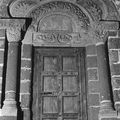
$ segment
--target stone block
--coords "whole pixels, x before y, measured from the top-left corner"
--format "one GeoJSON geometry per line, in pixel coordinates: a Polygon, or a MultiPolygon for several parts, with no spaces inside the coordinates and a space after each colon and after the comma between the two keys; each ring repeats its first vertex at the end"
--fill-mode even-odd
{"type": "Polygon", "coordinates": [[[3,73],[3,67],[0,67],[0,77],[2,77],[3,73]]]}
{"type": "Polygon", "coordinates": [[[88,116],[89,120],[99,120],[98,116],[99,112],[99,107],[89,107],[88,114],[88,116]]]}
{"type": "Polygon", "coordinates": [[[21,94],[21,107],[24,108],[29,108],[30,106],[29,107],[30,103],[30,94],[21,94]]]}
{"type": "Polygon", "coordinates": [[[113,30],[115,31],[110,31],[108,32],[108,36],[117,36],[118,32],[119,31],[113,30]]]}
{"type": "Polygon", "coordinates": [[[89,93],[99,93],[100,91],[100,86],[99,81],[89,81],[88,85],[89,89],[88,87],[89,91],[89,93]]]}
{"type": "Polygon", "coordinates": [[[4,51],[0,51],[0,64],[3,63],[4,57],[4,51]]]}
{"type": "Polygon", "coordinates": [[[90,45],[86,47],[86,54],[89,55],[96,55],[97,54],[96,51],[96,46],[94,45],[90,45]]]}
{"type": "Polygon", "coordinates": [[[120,100],[120,90],[113,90],[114,100],[115,102],[119,102],[120,100]]]}
{"type": "Polygon", "coordinates": [[[120,75],[120,63],[116,64],[112,64],[111,67],[111,75],[120,75]]]}
{"type": "Polygon", "coordinates": [[[120,88],[120,77],[116,77],[112,78],[112,87],[115,88],[120,88]]]}
{"type": "Polygon", "coordinates": [[[23,43],[22,50],[22,57],[25,58],[31,58],[32,54],[32,46],[30,45],[24,45],[23,43]]]}
{"type": "Polygon", "coordinates": [[[109,50],[109,58],[110,62],[114,63],[119,61],[119,56],[118,52],[119,54],[118,50],[109,50]]]}
{"type": "Polygon", "coordinates": [[[17,120],[17,117],[15,116],[0,116],[0,120],[17,120]]]}
{"type": "Polygon", "coordinates": [[[5,29],[0,29],[0,37],[5,37],[5,29]]]}
{"type": "Polygon", "coordinates": [[[119,120],[116,118],[102,118],[99,120],[119,120]]]}
{"type": "Polygon", "coordinates": [[[100,104],[99,100],[100,102],[99,94],[88,94],[88,105],[91,106],[99,106],[100,104]]]}
{"type": "Polygon", "coordinates": [[[90,56],[88,57],[87,58],[87,68],[97,67],[97,56],[90,56]]]}
{"type": "Polygon", "coordinates": [[[28,82],[21,82],[20,91],[20,93],[30,93],[30,81],[26,81],[28,82]]]}
{"type": "Polygon", "coordinates": [[[4,49],[5,45],[5,39],[0,39],[0,49],[4,49]]]}
{"type": "Polygon", "coordinates": [[[115,103],[115,110],[118,111],[118,116],[120,120],[120,103],[115,103]]]}
{"type": "Polygon", "coordinates": [[[108,41],[108,48],[111,49],[120,49],[120,38],[109,38],[108,41]]]}
{"type": "Polygon", "coordinates": [[[21,67],[30,68],[31,68],[31,61],[27,60],[21,60],[21,67]]]}
{"type": "Polygon", "coordinates": [[[31,117],[30,114],[30,110],[28,109],[23,109],[23,120],[31,120],[30,117],[31,117]]]}
{"type": "Polygon", "coordinates": [[[31,78],[31,70],[23,69],[21,71],[21,80],[30,80],[31,78]]]}
{"type": "Polygon", "coordinates": [[[88,72],[88,80],[98,80],[98,76],[97,69],[89,69],[88,72]]]}

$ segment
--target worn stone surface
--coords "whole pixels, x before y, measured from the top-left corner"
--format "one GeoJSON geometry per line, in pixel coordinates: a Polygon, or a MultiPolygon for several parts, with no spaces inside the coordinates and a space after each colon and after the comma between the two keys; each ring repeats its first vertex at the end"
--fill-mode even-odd
{"type": "Polygon", "coordinates": [[[5,37],[5,29],[0,29],[0,37],[5,37]]]}
{"type": "Polygon", "coordinates": [[[31,70],[23,69],[21,71],[21,80],[30,80],[31,78],[31,70]]]}
{"type": "Polygon", "coordinates": [[[99,120],[98,116],[99,112],[99,107],[92,107],[88,108],[89,113],[88,111],[89,119],[92,120],[99,120]]]}
{"type": "Polygon", "coordinates": [[[97,67],[97,56],[90,56],[88,57],[87,58],[87,68],[97,67]]]}
{"type": "Polygon", "coordinates": [[[91,80],[98,80],[98,70],[96,69],[88,69],[87,74],[88,72],[88,78],[89,82],[91,80]]]}
{"type": "Polygon", "coordinates": [[[120,75],[120,64],[119,63],[117,64],[112,64],[111,67],[111,75],[120,75]]]}
{"type": "Polygon", "coordinates": [[[23,113],[23,120],[30,120],[31,118],[30,112],[29,109],[22,109],[23,113]]]}
{"type": "Polygon", "coordinates": [[[20,93],[30,93],[30,81],[25,81],[27,82],[21,82],[21,86],[20,93]]]}
{"type": "Polygon", "coordinates": [[[120,77],[112,77],[112,86],[115,90],[116,87],[116,89],[120,88],[120,77]]]}
{"type": "Polygon", "coordinates": [[[89,106],[99,106],[100,102],[100,98],[99,100],[100,94],[88,94],[88,102],[89,106]]]}
{"type": "Polygon", "coordinates": [[[21,67],[25,69],[31,69],[31,60],[21,60],[21,67]]]}
{"type": "Polygon", "coordinates": [[[120,100],[120,90],[114,90],[113,93],[114,97],[114,101],[117,102],[119,102],[120,100]]]}
{"type": "Polygon", "coordinates": [[[88,88],[89,86],[89,93],[99,93],[100,91],[100,86],[99,81],[89,81],[88,88]]]}
{"type": "Polygon", "coordinates": [[[119,54],[118,50],[110,50],[109,53],[109,58],[110,62],[114,63],[119,62],[119,54]]]}
{"type": "Polygon", "coordinates": [[[86,47],[86,55],[96,55],[96,46],[94,45],[90,45],[86,47]]]}
{"type": "Polygon", "coordinates": [[[12,116],[14,117],[8,116],[2,116],[4,117],[0,117],[1,120],[17,120],[17,117],[12,116]]]}
{"type": "Polygon", "coordinates": [[[29,108],[30,106],[30,94],[21,94],[21,107],[24,108],[29,108]]]}
{"type": "Polygon", "coordinates": [[[108,43],[109,49],[119,49],[120,47],[120,38],[113,37],[109,37],[108,40],[109,42],[108,43]]]}
{"type": "Polygon", "coordinates": [[[31,59],[32,53],[32,45],[25,45],[27,44],[24,45],[23,43],[22,48],[22,58],[27,58],[31,59]]]}

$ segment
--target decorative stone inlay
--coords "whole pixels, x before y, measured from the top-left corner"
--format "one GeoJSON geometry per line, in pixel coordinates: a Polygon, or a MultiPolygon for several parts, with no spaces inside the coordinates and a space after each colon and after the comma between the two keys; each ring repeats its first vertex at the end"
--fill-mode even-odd
{"type": "Polygon", "coordinates": [[[37,43],[46,44],[44,43],[49,44],[65,44],[63,45],[67,44],[71,44],[71,42],[77,42],[75,43],[79,42],[79,38],[81,37],[80,34],[75,33],[69,34],[71,33],[62,33],[56,32],[52,32],[50,33],[34,33],[33,36],[34,42],[32,43],[37,43]]]}

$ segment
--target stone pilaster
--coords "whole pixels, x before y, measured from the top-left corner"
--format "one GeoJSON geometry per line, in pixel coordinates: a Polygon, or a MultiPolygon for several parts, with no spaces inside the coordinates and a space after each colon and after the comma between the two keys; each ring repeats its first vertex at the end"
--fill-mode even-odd
{"type": "Polygon", "coordinates": [[[110,80],[108,68],[107,63],[108,61],[107,60],[106,51],[104,43],[99,43],[96,45],[97,49],[97,56],[98,68],[98,72],[100,84],[100,108],[99,117],[102,118],[106,118],[115,117],[117,116],[117,112],[115,112],[113,108],[113,104],[111,99],[111,95],[110,86],[111,82],[110,80]]]}
{"type": "MultiPolygon", "coordinates": [[[[25,20],[21,19],[12,19],[14,20],[10,20],[8,25],[9,25],[6,31],[7,38],[8,42],[8,48],[7,63],[6,80],[5,93],[5,97],[4,104],[2,108],[2,116],[9,116],[14,117],[11,119],[17,119],[17,113],[16,98],[15,100],[16,96],[16,90],[17,78],[17,74],[18,58],[18,53],[20,46],[19,48],[19,44],[21,39],[21,29],[23,25],[25,22],[25,20]]],[[[7,120],[9,119],[8,117],[7,120]]]]}

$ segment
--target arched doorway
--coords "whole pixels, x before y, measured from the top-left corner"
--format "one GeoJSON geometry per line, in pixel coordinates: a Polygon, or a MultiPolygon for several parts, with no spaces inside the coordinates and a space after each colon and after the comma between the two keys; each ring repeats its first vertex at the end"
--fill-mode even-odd
{"type": "MultiPolygon", "coordinates": [[[[85,53],[81,47],[85,47],[94,44],[97,51],[98,57],[95,53],[87,52],[86,58],[87,59],[87,70],[89,74],[92,71],[99,73],[99,81],[92,81],[90,77],[89,85],[95,85],[91,88],[96,88],[95,84],[96,85],[100,85],[102,89],[98,91],[100,95],[100,116],[107,116],[112,114],[116,115],[116,111],[113,110],[110,93],[109,87],[108,76],[107,68],[105,60],[106,56],[105,55],[105,49],[104,44],[106,40],[105,37],[108,29],[110,30],[117,29],[118,25],[117,22],[103,22],[99,21],[104,18],[108,19],[111,18],[109,13],[103,4],[104,2],[101,0],[102,2],[99,1],[100,5],[96,4],[90,0],[89,2],[85,1],[84,2],[76,1],[72,2],[71,0],[61,1],[57,1],[53,0],[40,2],[40,4],[36,4],[32,1],[26,1],[18,1],[11,5],[10,10],[11,16],[18,17],[22,16],[32,18],[32,22],[28,30],[22,43],[21,72],[20,98],[21,106],[22,110],[30,117],[30,111],[32,112],[35,119],[39,119],[39,114],[41,117],[44,112],[47,115],[43,119],[77,119],[77,114],[80,116],[81,112],[77,113],[77,110],[80,110],[84,108],[83,106],[76,107],[80,102],[75,102],[80,100],[75,98],[74,94],[83,94],[79,92],[68,92],[71,85],[70,83],[67,87],[62,84],[57,85],[60,90],[54,96],[55,92],[54,88],[52,88],[51,92],[44,92],[48,90],[44,89],[46,85],[49,89],[49,84],[44,84],[40,87],[43,91],[43,93],[39,90],[39,86],[42,82],[50,80],[50,81],[54,81],[54,77],[59,78],[59,74],[61,76],[59,81],[62,82],[70,80],[71,81],[76,79],[75,75],[75,67],[73,67],[71,71],[62,68],[69,63],[73,63],[73,66],[77,66],[83,62],[73,62],[83,59],[84,62],[84,57],[85,53]],[[40,71],[40,74],[44,74],[46,72],[44,77],[36,82],[34,81],[37,79],[33,79],[33,84],[30,83],[30,77],[34,70],[28,64],[24,66],[24,64],[26,61],[30,63],[35,57],[36,61],[33,66],[37,66],[39,63],[43,68],[41,71],[41,67],[38,69],[35,76],[39,75],[38,71],[40,71]],[[39,85],[37,87],[33,87],[33,91],[29,91],[29,87],[27,92],[23,90],[28,83],[32,86],[35,84],[39,85]],[[28,97],[33,97],[33,101],[37,103],[36,105],[36,109],[31,109],[29,102],[30,98],[28,97]],[[58,101],[62,101],[61,106],[57,108],[57,97],[58,101]],[[32,92],[37,94],[37,99],[31,94],[32,92]],[[58,67],[57,72],[55,71],[51,72],[54,68],[58,67]],[[31,57],[32,50],[34,50],[34,57],[31,57]],[[41,100],[43,94],[47,96],[41,100]],[[67,99],[69,102],[69,107],[66,103],[67,99]],[[61,113],[57,111],[60,111],[59,108],[63,109],[61,113]],[[57,66],[51,64],[51,62],[57,64],[57,66]],[[41,109],[43,112],[40,112],[39,108],[39,104],[41,109]],[[56,110],[60,115],[56,116],[56,110]],[[79,52],[81,56],[76,56],[79,52]],[[43,48],[44,55],[41,53],[43,48]],[[72,112],[67,109],[70,107],[72,112]],[[61,94],[61,97],[65,98],[61,99],[59,94],[61,94]],[[43,56],[48,54],[49,51],[49,56],[43,56]],[[50,102],[52,104],[45,105],[50,102]],[[70,116],[70,112],[71,112],[73,116],[70,116]],[[22,10],[26,12],[23,14],[22,10]],[[68,55],[64,53],[67,51],[68,55]],[[51,67],[51,71],[46,71],[50,69],[51,67]],[[25,72],[28,74],[24,76],[25,72]],[[99,61],[98,65],[96,61],[99,61]],[[43,69],[47,67],[49,69],[43,69]],[[67,89],[67,93],[64,89],[67,89]],[[62,95],[65,93],[66,92],[66,95],[62,95]],[[47,114],[48,113],[54,113],[52,114],[47,114]],[[36,51],[38,53],[36,56],[36,51]],[[27,78],[25,76],[29,75],[27,78]],[[99,65],[99,68],[96,66],[99,65]],[[91,2],[93,3],[91,6],[91,2]],[[39,61],[43,61],[42,63],[39,61]],[[49,96],[53,96],[50,98],[49,96]],[[69,61],[66,63],[64,62],[69,61]]],[[[86,102],[86,99],[81,100],[81,104],[87,106],[82,102],[86,102]]],[[[76,74],[85,67],[78,68],[76,74]]],[[[91,89],[92,93],[95,89],[91,89]]],[[[85,112],[86,115],[86,110],[81,110],[85,112]]],[[[80,95],[76,96],[76,97],[80,97],[80,95]]],[[[98,120],[98,114],[96,114],[98,120]]],[[[74,91],[74,86],[72,90],[74,91]]],[[[24,115],[24,116],[26,120],[26,116],[24,115]]],[[[75,83],[72,84],[76,85],[75,83]]],[[[49,83],[52,84],[52,82],[49,83]]]]}

